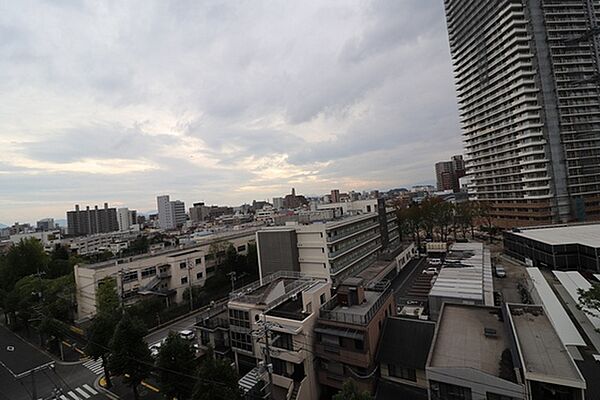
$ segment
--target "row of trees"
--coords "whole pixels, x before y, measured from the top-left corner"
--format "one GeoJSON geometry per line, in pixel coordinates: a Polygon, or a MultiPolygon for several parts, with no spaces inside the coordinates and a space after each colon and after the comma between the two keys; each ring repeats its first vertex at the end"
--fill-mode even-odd
{"type": "Polygon", "coordinates": [[[419,246],[423,237],[444,242],[448,241],[451,234],[455,241],[459,236],[466,239],[469,233],[472,239],[475,235],[475,228],[488,232],[490,239],[498,232],[498,228],[494,226],[488,203],[483,202],[469,201],[454,204],[438,198],[431,197],[425,199],[420,203],[405,203],[399,202],[395,204],[401,235],[410,235],[419,246]]]}
{"type": "Polygon", "coordinates": [[[201,400],[215,399],[234,400],[241,398],[237,388],[237,375],[227,362],[215,359],[211,352],[201,363],[196,359],[195,352],[189,342],[172,333],[160,348],[157,358],[153,358],[144,339],[148,331],[141,320],[120,307],[115,280],[107,277],[97,292],[97,313],[87,332],[88,345],[85,352],[95,359],[101,359],[108,385],[112,387],[111,376],[122,376],[131,387],[135,399],[139,398],[138,388],[143,380],[154,374],[160,383],[162,393],[169,398],[201,400]]]}

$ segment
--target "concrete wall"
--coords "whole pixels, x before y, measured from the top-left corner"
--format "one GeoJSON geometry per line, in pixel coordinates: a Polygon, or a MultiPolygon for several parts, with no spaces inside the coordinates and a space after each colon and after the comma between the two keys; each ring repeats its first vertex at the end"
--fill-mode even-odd
{"type": "Polygon", "coordinates": [[[472,396],[472,400],[487,400],[487,393],[493,393],[517,399],[525,399],[525,390],[524,386],[485,373],[471,368],[433,368],[429,367],[426,372],[430,390],[431,392],[431,381],[435,381],[470,388],[472,396]]]}
{"type": "Polygon", "coordinates": [[[295,271],[300,271],[298,259],[297,236],[295,230],[278,230],[274,231],[266,230],[256,232],[256,239],[259,257],[259,269],[261,277],[269,275],[280,270],[295,271]]]}

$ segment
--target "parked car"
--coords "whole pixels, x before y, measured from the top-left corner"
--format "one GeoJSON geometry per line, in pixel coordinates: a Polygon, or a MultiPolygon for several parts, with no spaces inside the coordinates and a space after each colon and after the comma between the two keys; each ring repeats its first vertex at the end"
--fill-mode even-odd
{"type": "Polygon", "coordinates": [[[507,276],[506,272],[504,268],[500,266],[497,266],[496,269],[496,273],[495,271],[496,277],[500,278],[504,278],[507,276]]]}
{"type": "Polygon", "coordinates": [[[423,270],[422,272],[423,274],[432,275],[437,275],[438,273],[438,272],[437,268],[433,267],[429,267],[429,268],[423,270]]]}
{"type": "Polygon", "coordinates": [[[193,340],[195,337],[195,333],[191,330],[187,329],[179,332],[179,336],[184,339],[189,340],[193,340]]]}
{"type": "Polygon", "coordinates": [[[442,264],[442,260],[438,258],[430,258],[429,260],[429,264],[434,266],[438,266],[442,264]]]}
{"type": "Polygon", "coordinates": [[[149,346],[149,350],[150,350],[152,356],[154,357],[158,356],[158,354],[162,345],[162,341],[160,341],[149,346]]]}

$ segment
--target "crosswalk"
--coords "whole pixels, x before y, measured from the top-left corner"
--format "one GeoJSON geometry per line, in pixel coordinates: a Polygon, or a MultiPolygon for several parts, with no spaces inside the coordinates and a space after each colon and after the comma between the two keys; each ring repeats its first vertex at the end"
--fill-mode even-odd
{"type": "Polygon", "coordinates": [[[87,368],[97,375],[103,374],[104,370],[102,365],[102,361],[100,358],[97,360],[90,359],[90,360],[83,363],[83,366],[87,368]]]}
{"type": "Polygon", "coordinates": [[[89,399],[95,395],[99,394],[97,390],[87,384],[83,384],[82,386],[74,388],[74,389],[62,394],[58,397],[61,400],[84,400],[89,399]]]}

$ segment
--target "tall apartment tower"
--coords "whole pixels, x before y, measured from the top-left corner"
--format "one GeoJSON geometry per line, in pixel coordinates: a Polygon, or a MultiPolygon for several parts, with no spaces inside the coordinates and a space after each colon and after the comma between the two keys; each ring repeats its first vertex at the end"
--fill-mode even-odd
{"type": "Polygon", "coordinates": [[[85,210],[81,210],[79,205],[75,205],[75,211],[67,211],[67,221],[69,234],[74,235],[85,235],[111,232],[119,230],[119,227],[117,217],[117,212],[115,208],[109,208],[108,203],[104,203],[104,208],[100,208],[96,205],[93,210],[87,205],[85,210]]]}
{"type": "Polygon", "coordinates": [[[178,200],[174,201],[170,201],[170,195],[157,196],[157,204],[160,228],[165,229],[174,229],[184,224],[187,218],[185,211],[185,204],[178,200]]]}
{"type": "Polygon", "coordinates": [[[600,139],[599,36],[594,35],[600,13],[600,2],[589,0],[444,0],[462,128],[467,174],[472,178],[469,190],[472,199],[487,202],[498,225],[507,227],[600,218],[600,139]]]}

